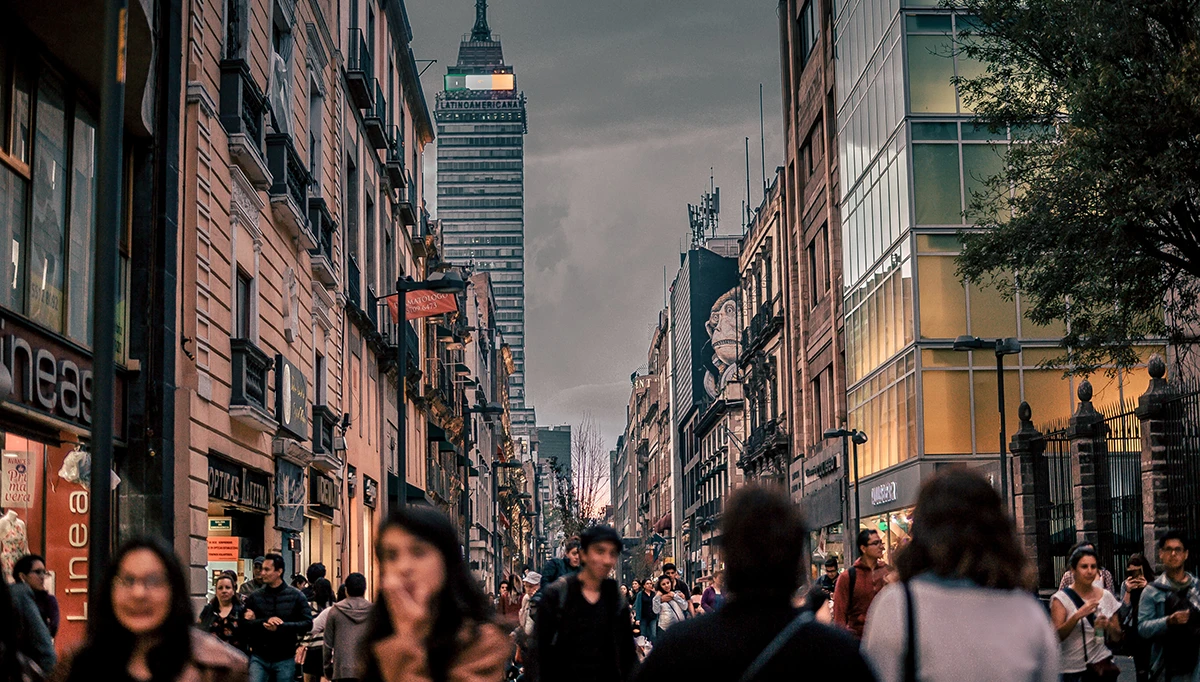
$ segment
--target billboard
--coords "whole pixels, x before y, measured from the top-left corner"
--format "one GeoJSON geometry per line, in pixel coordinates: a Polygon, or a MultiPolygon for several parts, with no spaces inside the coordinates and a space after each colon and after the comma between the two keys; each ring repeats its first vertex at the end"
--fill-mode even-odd
{"type": "Polygon", "coordinates": [[[694,247],[681,257],[681,267],[671,292],[671,336],[674,367],[675,397],[678,407],[676,414],[681,422],[693,408],[710,402],[722,383],[736,370],[730,360],[736,359],[736,336],[731,339],[725,338],[737,330],[736,293],[731,293],[739,283],[737,259],[722,256],[704,247],[694,247]],[[719,352],[714,351],[714,338],[719,352]]]}

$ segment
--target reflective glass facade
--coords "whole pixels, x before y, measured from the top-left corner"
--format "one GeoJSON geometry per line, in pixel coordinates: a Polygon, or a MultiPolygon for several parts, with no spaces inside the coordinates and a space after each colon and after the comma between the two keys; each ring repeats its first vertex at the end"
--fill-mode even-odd
{"type": "MultiPolygon", "coordinates": [[[[979,220],[972,200],[999,198],[988,194],[986,180],[1001,171],[1005,146],[1014,143],[1007,131],[996,134],[975,126],[952,81],[956,76],[971,77],[981,72],[982,66],[955,53],[958,31],[970,30],[970,18],[939,9],[935,0],[858,0],[839,4],[836,17],[838,157],[842,169],[841,202],[849,427],[864,430],[871,440],[859,448],[859,476],[864,478],[922,456],[994,457],[1000,451],[995,358],[991,352],[954,352],[951,347],[956,336],[1019,337],[1026,351],[1006,359],[1006,397],[1009,434],[1017,428],[1016,408],[1022,399],[1029,400],[1040,423],[1070,415],[1073,385],[1059,371],[1039,368],[1041,362],[1059,353],[1055,347],[1064,329],[1038,327],[1021,318],[1020,299],[1008,300],[994,289],[965,285],[957,275],[958,232],[979,220]]],[[[1138,394],[1123,378],[1092,377],[1093,384],[1103,385],[1100,403],[1138,394]]]]}

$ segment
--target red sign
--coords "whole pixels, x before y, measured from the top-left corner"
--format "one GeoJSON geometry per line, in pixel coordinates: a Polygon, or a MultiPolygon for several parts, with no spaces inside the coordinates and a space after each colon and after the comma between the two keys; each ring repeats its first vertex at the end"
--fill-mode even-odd
{"type": "Polygon", "coordinates": [[[237,561],[239,557],[240,538],[236,537],[209,537],[207,540],[207,558],[209,562],[222,562],[237,561]]]}
{"type": "MultiPolygon", "coordinates": [[[[457,299],[455,294],[429,291],[413,291],[406,294],[406,321],[418,319],[457,311],[457,299]]],[[[387,303],[393,322],[399,322],[399,316],[397,295],[386,296],[387,303]]]]}
{"type": "Polygon", "coordinates": [[[77,647],[85,641],[87,622],[88,562],[90,495],[89,490],[81,484],[73,483],[59,477],[58,473],[68,452],[66,448],[48,447],[47,485],[45,490],[46,524],[44,529],[47,567],[55,574],[55,589],[61,612],[61,624],[55,643],[60,655],[77,647]]]}

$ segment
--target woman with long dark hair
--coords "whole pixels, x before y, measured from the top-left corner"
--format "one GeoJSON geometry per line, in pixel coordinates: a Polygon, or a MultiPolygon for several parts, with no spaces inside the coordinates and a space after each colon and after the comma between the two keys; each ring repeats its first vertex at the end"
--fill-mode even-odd
{"type": "Polygon", "coordinates": [[[198,622],[200,629],[244,652],[248,652],[248,644],[241,635],[241,627],[245,621],[254,619],[254,614],[245,608],[241,596],[236,593],[236,574],[231,571],[226,571],[219,575],[214,585],[215,597],[202,609],[198,622]]]}
{"type": "Polygon", "coordinates": [[[248,679],[247,658],[212,636],[192,628],[193,618],[184,572],[172,551],[155,539],[136,539],[127,542],[117,550],[105,574],[95,608],[89,615],[89,638],[81,650],[56,668],[55,681],[90,682],[95,679],[128,682],[243,682],[248,679]]]}
{"type": "Polygon", "coordinates": [[[965,467],[951,467],[926,481],[918,496],[910,542],[897,552],[895,563],[901,583],[885,587],[871,603],[862,647],[874,666],[880,682],[898,682],[910,676],[928,682],[989,679],[1029,682],[1057,682],[1059,673],[1059,645],[1044,610],[1024,586],[1025,557],[1012,520],[1001,497],[986,479],[965,467]]]}
{"type": "Polygon", "coordinates": [[[465,564],[455,527],[446,516],[432,509],[410,507],[393,511],[381,526],[375,545],[381,585],[366,642],[367,671],[364,679],[370,682],[497,682],[503,678],[512,647],[503,629],[492,622],[492,607],[465,564]]]}

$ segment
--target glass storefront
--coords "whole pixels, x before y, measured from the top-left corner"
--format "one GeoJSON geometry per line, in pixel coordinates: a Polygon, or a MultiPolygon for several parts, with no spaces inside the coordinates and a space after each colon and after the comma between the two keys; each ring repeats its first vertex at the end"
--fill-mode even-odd
{"type": "Polygon", "coordinates": [[[890,564],[896,551],[909,541],[912,527],[914,507],[910,507],[862,518],[860,522],[860,530],[865,529],[877,531],[884,543],[884,562],[890,564]]]}
{"type": "Polygon", "coordinates": [[[839,522],[825,527],[810,531],[809,536],[811,550],[810,563],[810,580],[815,581],[823,574],[825,561],[831,557],[837,560],[839,572],[845,570],[847,562],[843,529],[843,524],[839,522]]]}
{"type": "Polygon", "coordinates": [[[8,433],[0,433],[3,444],[0,454],[3,482],[0,497],[0,558],[5,580],[11,582],[13,565],[21,556],[31,553],[44,557],[47,570],[45,589],[58,600],[61,618],[55,644],[59,652],[67,651],[82,643],[86,634],[86,609],[87,595],[90,492],[80,477],[80,465],[87,455],[84,450],[72,444],[55,445],[8,433]]]}

